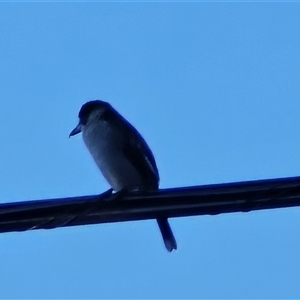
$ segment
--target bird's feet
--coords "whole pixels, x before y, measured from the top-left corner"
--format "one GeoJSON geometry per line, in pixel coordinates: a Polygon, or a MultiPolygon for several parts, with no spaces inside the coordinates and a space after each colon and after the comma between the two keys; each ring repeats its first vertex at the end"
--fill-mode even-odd
{"type": "Polygon", "coordinates": [[[124,189],[117,192],[113,193],[112,192],[109,198],[109,201],[116,201],[121,200],[124,196],[130,192],[128,189],[124,189]]]}

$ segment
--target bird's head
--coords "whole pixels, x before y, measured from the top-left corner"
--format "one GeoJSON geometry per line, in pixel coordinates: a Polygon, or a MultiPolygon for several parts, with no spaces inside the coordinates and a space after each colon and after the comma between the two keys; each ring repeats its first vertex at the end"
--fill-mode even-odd
{"type": "Polygon", "coordinates": [[[69,136],[70,137],[75,135],[81,132],[84,128],[86,126],[95,118],[96,118],[100,117],[103,113],[110,109],[111,109],[111,105],[108,103],[104,101],[98,100],[94,100],[86,103],[82,106],[78,114],[79,119],[79,123],[78,124],[71,132],[69,136]]]}

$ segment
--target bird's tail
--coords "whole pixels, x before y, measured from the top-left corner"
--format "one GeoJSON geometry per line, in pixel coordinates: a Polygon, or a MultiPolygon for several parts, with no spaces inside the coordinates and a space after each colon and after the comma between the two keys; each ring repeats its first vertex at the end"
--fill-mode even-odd
{"type": "Polygon", "coordinates": [[[177,244],[171,228],[167,219],[165,218],[158,218],[157,221],[159,227],[163,238],[166,249],[170,252],[172,252],[172,250],[176,250],[177,248],[177,244]]]}

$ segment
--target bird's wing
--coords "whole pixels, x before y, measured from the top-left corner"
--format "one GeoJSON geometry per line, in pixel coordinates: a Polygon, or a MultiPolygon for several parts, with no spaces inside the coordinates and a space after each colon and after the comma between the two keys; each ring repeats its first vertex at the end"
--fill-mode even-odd
{"type": "Polygon", "coordinates": [[[159,175],[155,160],[152,152],[143,138],[138,132],[132,132],[129,142],[125,144],[124,148],[124,152],[129,161],[131,162],[138,171],[152,187],[158,188],[159,180],[159,175]]]}
{"type": "Polygon", "coordinates": [[[149,183],[149,187],[157,189],[159,184],[159,175],[155,159],[151,150],[144,139],[138,131],[123,117],[116,111],[112,112],[107,112],[105,118],[109,119],[113,126],[122,127],[124,133],[123,140],[123,151],[127,158],[142,176],[144,177],[145,181],[149,183]]]}

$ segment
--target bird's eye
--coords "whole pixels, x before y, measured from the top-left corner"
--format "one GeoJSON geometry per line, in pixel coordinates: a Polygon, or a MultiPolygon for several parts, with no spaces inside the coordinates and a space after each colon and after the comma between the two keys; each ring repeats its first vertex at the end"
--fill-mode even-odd
{"type": "Polygon", "coordinates": [[[88,120],[88,117],[82,117],[81,119],[80,117],[80,122],[82,125],[86,125],[88,120]]]}

